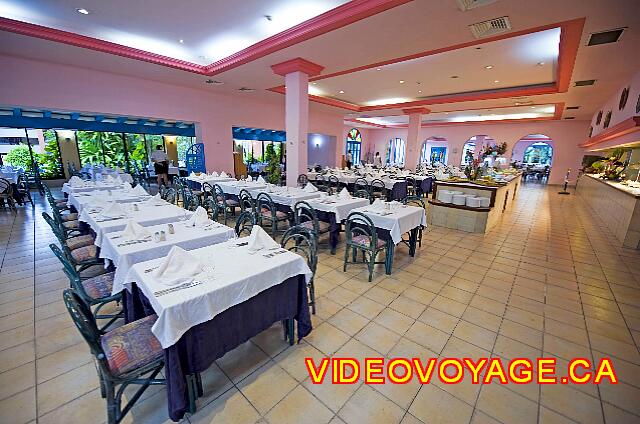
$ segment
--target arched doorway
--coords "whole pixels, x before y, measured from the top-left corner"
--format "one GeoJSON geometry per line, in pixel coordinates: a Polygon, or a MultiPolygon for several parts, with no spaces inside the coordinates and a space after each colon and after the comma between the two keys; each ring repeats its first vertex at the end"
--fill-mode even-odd
{"type": "Polygon", "coordinates": [[[513,148],[511,158],[511,166],[522,170],[524,180],[546,182],[553,164],[553,140],[543,134],[530,134],[517,141],[513,148]]]}
{"type": "Polygon", "coordinates": [[[487,135],[474,135],[467,140],[463,146],[462,151],[461,166],[465,166],[469,164],[473,158],[477,158],[478,153],[484,146],[488,145],[492,145],[496,143],[494,139],[487,135]]]}
{"type": "Polygon", "coordinates": [[[433,165],[438,163],[447,164],[448,158],[448,144],[446,138],[442,137],[434,136],[426,139],[423,143],[421,151],[420,162],[422,164],[426,164],[433,165]]]}

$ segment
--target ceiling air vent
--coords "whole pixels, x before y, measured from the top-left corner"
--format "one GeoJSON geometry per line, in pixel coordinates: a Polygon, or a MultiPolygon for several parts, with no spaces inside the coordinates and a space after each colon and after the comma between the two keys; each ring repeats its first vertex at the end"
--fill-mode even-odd
{"type": "Polygon", "coordinates": [[[594,84],[596,80],[594,79],[589,80],[575,81],[574,84],[575,87],[588,86],[590,86],[594,84]]]}
{"type": "Polygon", "coordinates": [[[574,117],[566,117],[563,119],[568,120],[572,120],[576,118],[574,117]]]}
{"type": "Polygon", "coordinates": [[[511,25],[508,16],[492,19],[474,24],[469,26],[470,29],[475,38],[483,38],[495,35],[501,33],[509,31],[511,29],[511,25]]]}
{"type": "Polygon", "coordinates": [[[612,43],[617,42],[621,36],[624,31],[624,27],[619,29],[617,29],[596,33],[592,33],[586,46],[591,46],[612,43]]]}
{"type": "Polygon", "coordinates": [[[238,89],[238,91],[245,92],[251,92],[255,91],[255,89],[246,87],[242,87],[238,89]]]}
{"type": "Polygon", "coordinates": [[[570,106],[566,107],[566,110],[576,110],[580,108],[580,106],[570,106]]]}
{"type": "Polygon", "coordinates": [[[490,4],[495,2],[498,0],[456,0],[460,9],[460,10],[465,11],[490,4]]]}

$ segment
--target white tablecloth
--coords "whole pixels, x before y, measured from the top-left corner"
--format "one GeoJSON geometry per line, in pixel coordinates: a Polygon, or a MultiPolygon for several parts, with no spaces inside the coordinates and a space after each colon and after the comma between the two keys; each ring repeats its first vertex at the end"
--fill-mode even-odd
{"type": "MultiPolygon", "coordinates": [[[[382,175],[373,177],[369,176],[365,177],[352,174],[344,175],[346,174],[332,174],[337,177],[339,181],[344,184],[353,184],[359,178],[364,178],[369,184],[375,179],[381,180],[384,184],[386,189],[393,190],[394,185],[398,183],[404,182],[404,180],[389,179],[388,177],[382,175]]],[[[319,174],[315,173],[308,173],[307,176],[310,181],[315,181],[319,174]]],[[[331,174],[324,174],[325,183],[331,174]]]]}
{"type": "Polygon", "coordinates": [[[165,231],[166,241],[156,242],[150,241],[120,246],[128,240],[119,237],[120,233],[112,233],[104,238],[101,246],[100,257],[112,261],[116,268],[112,293],[116,294],[123,290],[125,282],[125,277],[128,273],[130,268],[135,264],[166,256],[174,245],[178,246],[186,250],[192,250],[224,242],[234,237],[235,233],[233,229],[227,226],[210,221],[210,227],[185,227],[185,222],[173,222],[175,234],[168,234],[167,224],[154,225],[146,228],[152,234],[161,231],[165,231]]]}
{"type": "Polygon", "coordinates": [[[119,190],[114,191],[113,190],[111,196],[107,190],[97,190],[90,192],[70,193],[68,199],[68,204],[74,207],[78,212],[82,212],[86,206],[95,205],[97,201],[113,201],[117,203],[129,203],[140,202],[150,198],[152,196],[142,196],[130,194],[119,190]]]}
{"type": "Polygon", "coordinates": [[[99,190],[117,190],[122,189],[122,185],[116,185],[111,183],[101,182],[92,182],[88,181],[83,184],[84,185],[73,187],[67,182],[63,184],[62,188],[62,192],[67,194],[89,192],[99,190]]]}
{"type": "Polygon", "coordinates": [[[392,211],[390,215],[384,215],[388,212],[372,212],[371,206],[367,206],[360,208],[353,209],[354,212],[362,212],[371,219],[375,227],[383,229],[389,230],[393,243],[398,244],[402,239],[403,234],[421,225],[426,225],[426,214],[424,209],[420,207],[403,205],[392,211]]]}
{"type": "Polygon", "coordinates": [[[218,176],[218,177],[206,175],[200,175],[202,176],[186,177],[186,179],[200,185],[206,182],[210,184],[216,184],[222,182],[237,181],[232,177],[222,177],[218,176]]]}
{"type": "Polygon", "coordinates": [[[296,202],[320,197],[319,192],[311,193],[305,192],[303,189],[295,187],[276,187],[273,192],[269,192],[265,189],[256,189],[250,190],[250,194],[256,199],[260,192],[264,192],[270,196],[274,203],[292,207],[296,202]]]}
{"type": "Polygon", "coordinates": [[[17,184],[19,173],[18,171],[0,171],[0,178],[7,179],[10,183],[17,184]]]}
{"type": "Polygon", "coordinates": [[[210,320],[227,309],[243,302],[265,290],[297,275],[305,275],[308,281],[312,275],[305,260],[299,255],[289,252],[266,258],[267,251],[260,251],[251,255],[246,247],[236,247],[236,239],[228,242],[190,251],[191,254],[199,258],[204,265],[215,267],[211,275],[197,275],[196,280],[203,283],[158,297],[153,294],[168,287],[154,280],[152,273],[144,271],[159,266],[163,259],[158,259],[134,265],[126,275],[125,281],[135,282],[149,300],[158,318],[151,330],[165,349],[175,344],[186,331],[197,325],[210,320]]]}
{"type": "Polygon", "coordinates": [[[306,200],[314,209],[327,212],[334,213],[336,217],[336,221],[339,222],[347,218],[348,214],[354,209],[369,205],[369,201],[368,199],[353,197],[346,199],[334,196],[329,196],[323,201],[316,199],[306,200]]]}
{"type": "Polygon", "coordinates": [[[122,231],[126,226],[128,219],[132,219],[142,225],[146,227],[178,221],[182,218],[190,216],[192,212],[189,212],[184,209],[168,203],[162,206],[139,204],[139,211],[134,211],[130,208],[134,205],[126,204],[122,204],[127,213],[127,217],[118,219],[106,220],[98,215],[100,213],[88,213],[86,208],[79,216],[79,220],[87,223],[93,230],[96,234],[95,244],[101,248],[104,235],[117,231],[122,231]]]}
{"type": "Polygon", "coordinates": [[[263,190],[266,188],[266,184],[255,182],[248,182],[232,181],[227,182],[222,182],[218,183],[218,184],[226,194],[230,194],[238,196],[240,191],[244,189],[248,191],[253,190],[263,190]]]}

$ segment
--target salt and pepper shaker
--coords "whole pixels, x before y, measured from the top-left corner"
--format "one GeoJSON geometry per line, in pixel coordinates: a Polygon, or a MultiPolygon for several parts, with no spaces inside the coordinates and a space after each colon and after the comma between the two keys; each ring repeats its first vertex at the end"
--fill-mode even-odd
{"type": "Polygon", "coordinates": [[[161,241],[160,238],[161,236],[159,232],[155,232],[154,235],[154,241],[157,242],[161,241]]]}
{"type": "Polygon", "coordinates": [[[166,234],[164,230],[160,231],[160,241],[166,241],[166,234]]]}
{"type": "Polygon", "coordinates": [[[174,234],[175,233],[175,229],[173,225],[173,224],[169,223],[167,226],[169,235],[170,234],[174,234]]]}
{"type": "Polygon", "coordinates": [[[138,204],[134,203],[133,206],[133,210],[137,212],[138,210],[139,212],[139,209],[138,204]]]}

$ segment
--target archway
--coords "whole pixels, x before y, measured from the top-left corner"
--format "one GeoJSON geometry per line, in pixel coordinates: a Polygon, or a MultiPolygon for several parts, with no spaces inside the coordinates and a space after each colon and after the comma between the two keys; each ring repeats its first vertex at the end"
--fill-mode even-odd
{"type": "Polygon", "coordinates": [[[447,164],[448,160],[448,143],[445,137],[433,136],[426,139],[423,143],[421,151],[420,162],[422,164],[426,164],[433,165],[437,163],[447,164]]]}
{"type": "Polygon", "coordinates": [[[513,148],[511,158],[511,165],[516,168],[521,169],[525,180],[535,180],[546,183],[553,164],[553,155],[554,151],[553,140],[543,134],[530,134],[517,141],[513,148]]]}
{"type": "Polygon", "coordinates": [[[487,145],[491,145],[496,143],[494,139],[490,136],[486,135],[474,135],[467,140],[463,146],[462,151],[461,166],[465,166],[470,163],[472,159],[477,157],[478,153],[483,147],[487,145]]]}

